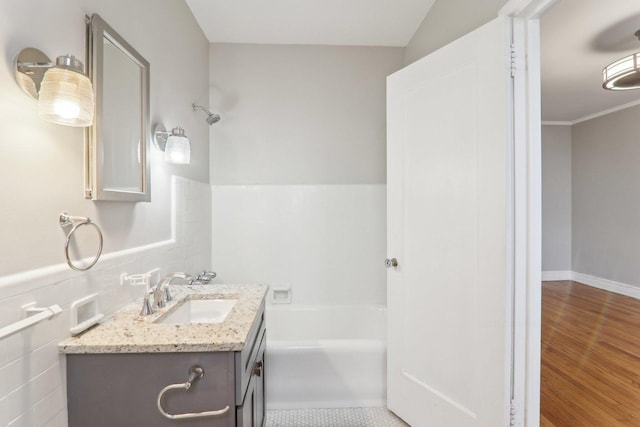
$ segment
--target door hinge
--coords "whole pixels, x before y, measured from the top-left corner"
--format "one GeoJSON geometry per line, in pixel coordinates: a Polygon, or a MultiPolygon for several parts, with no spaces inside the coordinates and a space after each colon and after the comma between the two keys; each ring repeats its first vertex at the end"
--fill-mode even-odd
{"type": "Polygon", "coordinates": [[[522,427],[521,420],[520,422],[519,415],[518,405],[515,400],[511,400],[510,405],[510,427],[522,427]]]}
{"type": "Polygon", "coordinates": [[[515,44],[512,43],[510,46],[510,77],[513,78],[515,77],[517,62],[517,57],[516,53],[515,44]]]}

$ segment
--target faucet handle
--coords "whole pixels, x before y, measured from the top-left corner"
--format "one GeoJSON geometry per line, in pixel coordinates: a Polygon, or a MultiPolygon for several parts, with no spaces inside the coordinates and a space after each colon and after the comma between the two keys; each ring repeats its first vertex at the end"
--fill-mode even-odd
{"type": "Polygon", "coordinates": [[[156,308],[163,308],[166,306],[165,293],[167,288],[162,289],[162,287],[159,288],[160,284],[157,285],[153,287],[153,307],[156,308]]]}
{"type": "Polygon", "coordinates": [[[146,292],[143,298],[143,305],[141,310],[140,315],[144,316],[153,314],[155,312],[154,311],[150,302],[150,296],[153,295],[153,291],[149,290],[150,291],[146,292]]]}
{"type": "Polygon", "coordinates": [[[216,277],[216,273],[212,271],[207,271],[205,270],[200,273],[197,276],[195,280],[197,282],[202,282],[197,284],[208,284],[212,279],[216,277]]]}

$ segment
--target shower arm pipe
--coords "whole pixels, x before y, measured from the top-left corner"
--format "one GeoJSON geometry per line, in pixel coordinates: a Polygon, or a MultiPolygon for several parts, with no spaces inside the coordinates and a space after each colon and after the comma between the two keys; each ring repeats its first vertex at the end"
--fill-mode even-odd
{"type": "Polygon", "coordinates": [[[210,111],[203,106],[195,105],[197,104],[193,103],[192,104],[193,111],[201,110],[210,115],[214,115],[210,111]]]}

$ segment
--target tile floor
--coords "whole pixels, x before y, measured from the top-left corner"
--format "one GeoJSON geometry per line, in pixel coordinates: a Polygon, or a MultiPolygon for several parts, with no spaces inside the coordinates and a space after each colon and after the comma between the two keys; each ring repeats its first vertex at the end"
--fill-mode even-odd
{"type": "Polygon", "coordinates": [[[273,410],[267,411],[266,427],[404,427],[409,426],[385,408],[333,408],[331,409],[311,409],[289,410],[273,410]]]}

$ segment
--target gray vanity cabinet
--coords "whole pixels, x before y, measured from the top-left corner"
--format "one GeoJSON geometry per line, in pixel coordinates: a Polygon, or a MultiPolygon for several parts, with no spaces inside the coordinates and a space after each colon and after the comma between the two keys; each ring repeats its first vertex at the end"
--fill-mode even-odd
{"type": "Polygon", "coordinates": [[[199,427],[263,427],[265,419],[264,392],[264,354],[266,341],[263,306],[252,326],[243,350],[235,352],[143,353],[81,354],[67,354],[68,427],[174,427],[178,426],[199,427]],[[198,418],[170,419],[162,415],[158,407],[158,396],[161,390],[168,385],[186,383],[191,366],[200,366],[204,371],[204,376],[193,383],[189,390],[179,388],[168,390],[162,400],[162,407],[168,414],[175,415],[220,410],[228,406],[228,410],[224,414],[198,418]]]}
{"type": "Polygon", "coordinates": [[[180,424],[191,427],[235,427],[235,397],[234,358],[227,352],[207,353],[156,353],[67,355],[67,386],[69,427],[144,427],[174,427],[180,424]],[[230,407],[225,414],[213,417],[181,420],[173,420],[163,417],[157,406],[158,393],[167,385],[186,382],[190,367],[195,365],[202,367],[205,373],[203,378],[194,383],[190,390],[169,390],[163,400],[163,407],[170,414],[208,411],[230,407]]]}

